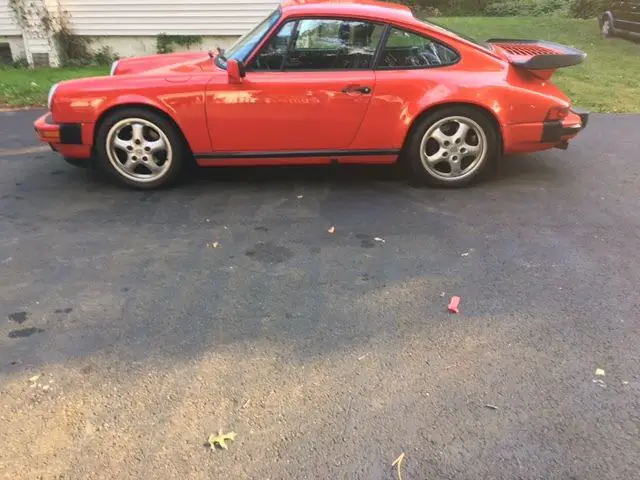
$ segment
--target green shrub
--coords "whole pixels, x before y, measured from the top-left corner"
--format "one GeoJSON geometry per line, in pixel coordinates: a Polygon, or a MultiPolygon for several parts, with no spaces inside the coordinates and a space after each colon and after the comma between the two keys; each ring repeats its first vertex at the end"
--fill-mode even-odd
{"type": "Polygon", "coordinates": [[[449,15],[447,16],[458,15],[477,15],[482,14],[486,5],[492,0],[394,0],[395,2],[405,4],[412,8],[416,15],[423,14],[430,16],[449,15]]]}
{"type": "Polygon", "coordinates": [[[515,16],[536,16],[559,15],[563,15],[567,13],[567,0],[512,0],[510,1],[499,1],[491,3],[485,8],[484,13],[488,16],[498,17],[515,16]]]}
{"type": "Polygon", "coordinates": [[[24,69],[29,68],[29,64],[27,58],[24,56],[19,56],[19,57],[12,61],[12,67],[18,69],[24,69]]]}
{"type": "Polygon", "coordinates": [[[111,65],[114,61],[118,59],[118,55],[116,55],[108,45],[104,45],[98,50],[93,54],[93,63],[99,66],[104,66],[111,65]]]}
{"type": "Polygon", "coordinates": [[[569,7],[569,15],[574,18],[586,19],[597,18],[601,16],[607,9],[611,2],[606,0],[572,0],[569,7]]]}

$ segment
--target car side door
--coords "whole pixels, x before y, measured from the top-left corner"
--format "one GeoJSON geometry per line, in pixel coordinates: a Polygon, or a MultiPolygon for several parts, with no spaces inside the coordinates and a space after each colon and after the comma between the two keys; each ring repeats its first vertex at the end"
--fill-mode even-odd
{"type": "Polygon", "coordinates": [[[390,25],[382,41],[374,68],[376,89],[372,103],[354,145],[366,145],[373,149],[394,149],[402,147],[412,112],[421,99],[440,88],[442,76],[451,75],[450,67],[456,64],[460,58],[459,54],[453,49],[425,35],[390,25]]]}
{"type": "Polygon", "coordinates": [[[207,95],[207,118],[213,149],[217,152],[235,152],[234,156],[242,156],[242,151],[255,157],[258,153],[274,159],[280,152],[316,154],[326,151],[340,151],[348,149],[356,136],[375,90],[374,58],[384,25],[352,18],[299,18],[286,20],[274,29],[274,33],[247,59],[245,76],[240,84],[215,85],[207,95]]]}

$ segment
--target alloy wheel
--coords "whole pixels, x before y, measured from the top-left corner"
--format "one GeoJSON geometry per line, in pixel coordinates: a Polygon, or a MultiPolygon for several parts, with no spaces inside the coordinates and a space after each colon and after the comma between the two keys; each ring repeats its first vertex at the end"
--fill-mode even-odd
{"type": "Polygon", "coordinates": [[[441,180],[451,182],[459,181],[472,175],[476,170],[480,168],[487,155],[487,137],[480,125],[470,118],[459,116],[452,116],[440,120],[433,124],[423,136],[420,146],[420,153],[422,164],[430,175],[441,180]]]}
{"type": "Polygon", "coordinates": [[[106,137],[106,151],[110,163],[119,174],[134,182],[143,183],[154,182],[166,175],[170,168],[173,158],[173,150],[167,135],[156,125],[148,120],[137,118],[122,119],[112,126],[106,137]]]}

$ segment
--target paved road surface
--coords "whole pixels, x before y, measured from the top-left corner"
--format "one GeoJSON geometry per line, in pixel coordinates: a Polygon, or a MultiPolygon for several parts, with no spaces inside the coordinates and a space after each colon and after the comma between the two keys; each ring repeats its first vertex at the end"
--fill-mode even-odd
{"type": "Polygon", "coordinates": [[[640,302],[637,295],[640,277],[639,116],[597,116],[572,149],[510,159],[500,173],[484,185],[460,192],[410,188],[389,169],[215,170],[169,192],[142,193],[93,182],[49,152],[18,153],[35,145],[30,122],[38,112],[0,114],[0,310],[0,471],[5,478],[320,479],[394,479],[393,460],[404,451],[403,479],[555,478],[632,479],[640,467],[640,302]],[[217,429],[238,432],[228,451],[209,452],[202,444],[217,429]],[[448,315],[445,307],[451,294],[462,296],[461,315],[448,315]],[[603,368],[607,374],[594,384],[596,368],[603,368]]]}

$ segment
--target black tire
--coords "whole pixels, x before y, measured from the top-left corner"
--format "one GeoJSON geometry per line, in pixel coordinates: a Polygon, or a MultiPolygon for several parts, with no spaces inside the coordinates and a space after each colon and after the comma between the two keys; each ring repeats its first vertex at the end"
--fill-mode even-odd
{"type": "MultiPolygon", "coordinates": [[[[160,114],[151,110],[133,107],[118,110],[109,115],[101,124],[96,134],[95,147],[95,158],[96,166],[100,171],[105,172],[113,179],[124,185],[138,189],[145,190],[157,189],[171,186],[177,181],[183,169],[188,153],[183,137],[175,125],[160,114]],[[120,169],[113,163],[108,152],[108,140],[114,136],[114,128],[126,128],[129,118],[135,124],[142,125],[146,129],[146,135],[155,129],[159,139],[170,147],[166,149],[167,155],[165,161],[169,165],[160,167],[163,171],[157,174],[158,178],[154,178],[154,173],[142,161],[138,161],[139,172],[125,172],[122,159],[120,169]],[[148,171],[149,179],[141,179],[144,175],[145,167],[148,171]]],[[[158,167],[151,153],[144,153],[139,146],[135,146],[139,153],[141,159],[143,154],[146,162],[154,161],[154,167],[158,167]]],[[[137,153],[137,151],[128,153],[121,149],[124,156],[137,153]]],[[[120,159],[116,156],[114,162],[120,159]]],[[[143,142],[148,139],[143,138],[143,142]]]]}
{"type": "MultiPolygon", "coordinates": [[[[481,179],[487,172],[491,170],[502,150],[500,144],[501,139],[493,120],[488,114],[476,108],[468,106],[450,106],[437,109],[423,117],[411,130],[404,153],[413,183],[449,188],[458,188],[470,185],[481,179]],[[474,133],[469,133],[465,138],[472,142],[477,139],[479,145],[468,145],[472,148],[476,146],[481,149],[480,142],[484,142],[484,149],[482,155],[478,155],[469,160],[470,155],[460,145],[450,142],[450,147],[439,146],[448,157],[429,167],[425,166],[421,153],[423,146],[423,140],[430,130],[438,125],[447,128],[452,128],[456,123],[461,124],[456,120],[439,124],[449,118],[455,118],[470,126],[474,133]],[[454,177],[452,166],[453,158],[457,161],[462,173],[458,177],[454,177]],[[451,172],[445,172],[448,164],[451,172]],[[474,164],[476,158],[480,159],[474,164]],[[465,174],[464,169],[469,169],[465,174]],[[463,168],[469,162],[467,167],[463,168]]],[[[425,153],[433,146],[431,140],[425,140],[425,153]]],[[[452,135],[458,132],[457,128],[452,135]]]]}

